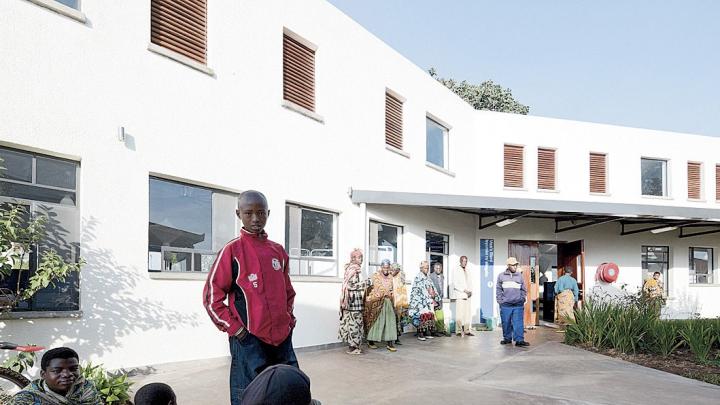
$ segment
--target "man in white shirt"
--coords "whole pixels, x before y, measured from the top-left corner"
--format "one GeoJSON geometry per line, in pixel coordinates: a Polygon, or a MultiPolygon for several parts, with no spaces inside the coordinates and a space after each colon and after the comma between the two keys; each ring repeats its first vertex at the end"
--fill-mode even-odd
{"type": "Polygon", "coordinates": [[[456,315],[455,328],[456,336],[474,336],[471,331],[472,321],[470,298],[472,295],[472,281],[466,267],[468,261],[466,256],[461,256],[460,261],[460,266],[455,268],[453,275],[453,285],[452,292],[456,301],[456,315]]]}

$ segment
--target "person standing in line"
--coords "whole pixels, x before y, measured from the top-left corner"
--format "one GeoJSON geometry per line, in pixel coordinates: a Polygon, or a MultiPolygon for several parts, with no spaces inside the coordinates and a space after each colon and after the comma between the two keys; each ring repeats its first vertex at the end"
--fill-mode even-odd
{"type": "Polygon", "coordinates": [[[433,266],[433,270],[429,276],[435,288],[436,293],[435,324],[436,336],[444,335],[445,336],[449,336],[444,323],[443,301],[444,297],[444,281],[443,266],[441,262],[436,262],[433,266]]]}
{"type": "Polygon", "coordinates": [[[434,313],[436,294],[434,286],[428,276],[429,270],[429,265],[427,261],[420,262],[420,271],[415,278],[413,282],[410,297],[410,305],[408,314],[418,332],[418,340],[423,341],[427,338],[432,339],[432,334],[435,329],[435,322],[434,313]]]}
{"type": "Polygon", "coordinates": [[[270,212],[266,197],[258,191],[248,190],[240,195],[236,212],[243,225],[239,237],[230,241],[220,250],[208,275],[203,294],[203,305],[217,328],[228,335],[231,356],[230,377],[231,405],[239,405],[244,390],[259,373],[271,365],[282,364],[299,367],[292,343],[292,332],[297,322],[293,314],[295,293],[290,279],[288,255],[282,246],[270,240],[264,229],[270,212]]]}
{"type": "Polygon", "coordinates": [[[576,279],[572,277],[573,272],[572,269],[565,268],[563,276],[559,277],[554,288],[555,294],[555,322],[558,324],[567,324],[567,323],[575,320],[573,307],[579,298],[579,289],[576,279]]]}
{"type": "Polygon", "coordinates": [[[393,278],[391,274],[391,268],[390,261],[385,259],[376,273],[372,275],[370,286],[366,295],[364,313],[364,323],[368,329],[367,335],[368,347],[372,349],[377,349],[376,341],[385,341],[387,345],[387,350],[393,352],[397,351],[393,342],[397,340],[397,328],[396,317],[393,302],[393,278]]]}
{"type": "Polygon", "coordinates": [[[405,284],[406,280],[405,274],[400,264],[394,262],[391,267],[393,279],[393,301],[396,315],[397,331],[397,338],[395,341],[395,345],[402,345],[400,338],[404,331],[404,327],[407,323],[408,313],[408,307],[409,303],[408,299],[407,288],[405,284]]]}
{"type": "Polygon", "coordinates": [[[363,252],[359,249],[354,249],[351,253],[350,262],[345,265],[344,282],[343,280],[340,308],[340,325],[338,337],[341,341],[348,343],[349,349],[346,353],[354,355],[362,354],[361,346],[364,336],[363,310],[365,283],[360,280],[361,267],[363,260],[363,252]]]}
{"type": "Polygon", "coordinates": [[[466,256],[461,256],[460,261],[460,266],[455,268],[453,275],[453,286],[452,291],[456,301],[456,313],[455,328],[456,336],[474,336],[471,330],[472,325],[471,304],[470,298],[472,295],[472,281],[469,273],[467,270],[467,264],[468,260],[466,256]]]}
{"type": "Polygon", "coordinates": [[[513,338],[515,341],[515,345],[519,347],[529,346],[529,343],[524,341],[524,305],[527,295],[527,289],[522,275],[517,271],[519,263],[515,257],[509,257],[506,262],[507,268],[505,272],[499,274],[496,284],[496,299],[500,307],[500,311],[503,334],[503,339],[500,343],[504,345],[512,343],[513,338]]]}

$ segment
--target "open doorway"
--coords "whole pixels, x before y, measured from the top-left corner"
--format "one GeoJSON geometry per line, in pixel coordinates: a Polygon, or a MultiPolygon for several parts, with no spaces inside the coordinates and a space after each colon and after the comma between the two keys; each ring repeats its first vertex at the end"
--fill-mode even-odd
{"type": "Polygon", "coordinates": [[[580,304],[584,296],[584,282],[585,278],[584,265],[584,246],[583,241],[564,242],[550,241],[517,241],[509,240],[508,255],[517,258],[528,292],[528,299],[525,304],[524,317],[525,325],[540,325],[540,321],[554,322],[554,288],[556,280],[565,273],[566,269],[573,269],[573,277],[577,280],[580,291],[580,304]]]}

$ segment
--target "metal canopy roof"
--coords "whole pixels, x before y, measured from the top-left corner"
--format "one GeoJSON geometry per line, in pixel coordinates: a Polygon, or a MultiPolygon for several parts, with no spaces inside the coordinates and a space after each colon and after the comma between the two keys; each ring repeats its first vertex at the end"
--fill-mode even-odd
{"type": "Polygon", "coordinates": [[[399,192],[365,190],[351,190],[351,198],[354,203],[362,203],[430,207],[452,210],[477,215],[479,219],[479,229],[483,229],[507,220],[522,218],[541,218],[554,220],[556,233],[612,222],[621,223],[621,236],[648,231],[660,231],[680,229],[679,238],[703,235],[720,232],[720,209],[715,209],[658,205],[593,202],[519,198],[399,192]]]}

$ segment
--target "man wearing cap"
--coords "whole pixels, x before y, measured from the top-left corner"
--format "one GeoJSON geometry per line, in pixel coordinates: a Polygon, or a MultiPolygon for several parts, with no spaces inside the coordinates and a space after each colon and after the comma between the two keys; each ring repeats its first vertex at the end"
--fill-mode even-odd
{"type": "Polygon", "coordinates": [[[529,343],[524,341],[524,305],[527,294],[527,289],[523,278],[521,274],[517,272],[519,262],[513,257],[509,257],[506,262],[508,267],[505,272],[501,273],[498,277],[496,285],[496,299],[500,307],[500,311],[503,333],[503,339],[500,343],[504,345],[509,344],[514,340],[516,346],[522,347],[529,346],[529,343]]]}
{"type": "Polygon", "coordinates": [[[472,281],[469,273],[467,270],[467,262],[468,260],[466,256],[461,256],[460,261],[460,266],[454,269],[453,280],[452,297],[456,299],[456,315],[455,328],[456,336],[474,336],[471,331],[471,322],[472,318],[470,304],[470,298],[472,295],[472,281]]]}

